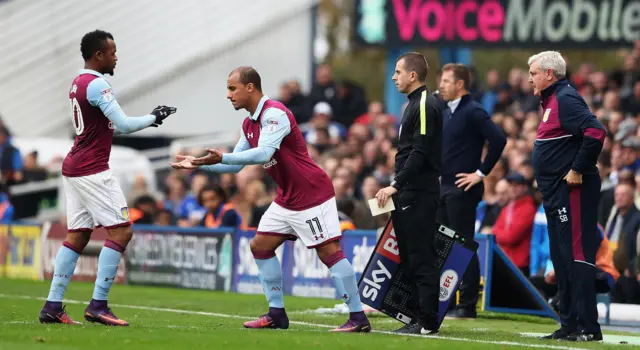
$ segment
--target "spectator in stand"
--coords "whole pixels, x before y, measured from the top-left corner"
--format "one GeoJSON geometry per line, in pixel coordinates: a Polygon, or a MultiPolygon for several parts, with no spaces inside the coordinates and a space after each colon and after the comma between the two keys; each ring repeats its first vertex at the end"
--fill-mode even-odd
{"type": "Polygon", "coordinates": [[[606,74],[603,72],[598,71],[593,73],[590,77],[590,81],[592,86],[593,86],[592,105],[595,109],[601,108],[604,100],[604,94],[606,93],[608,86],[608,82],[606,74]]]}
{"type": "Polygon", "coordinates": [[[589,76],[595,71],[595,67],[590,63],[584,63],[580,65],[577,73],[573,75],[571,80],[574,87],[578,90],[582,89],[589,84],[589,76]]]}
{"type": "Polygon", "coordinates": [[[531,241],[530,264],[530,276],[544,276],[545,272],[547,269],[547,263],[550,263],[550,257],[549,238],[547,220],[543,205],[538,206],[538,210],[535,215],[531,241]]]}
{"type": "Polygon", "coordinates": [[[245,194],[246,200],[251,205],[250,212],[246,220],[248,228],[257,228],[260,220],[268,208],[273,199],[267,193],[265,183],[257,179],[249,182],[247,186],[245,194]]]}
{"type": "Polygon", "coordinates": [[[130,208],[130,213],[131,221],[136,224],[153,224],[156,213],[158,210],[157,203],[156,199],[149,195],[140,195],[135,201],[133,208],[130,208]]]}
{"type": "MultiPolygon", "coordinates": [[[[531,113],[532,112],[536,113],[540,107],[540,100],[539,96],[534,95],[532,85],[525,79],[521,79],[521,84],[520,88],[521,94],[517,101],[519,105],[519,112],[523,114],[531,113]]],[[[537,114],[535,117],[537,118],[537,114]]]]}
{"type": "Polygon", "coordinates": [[[219,185],[205,185],[200,191],[197,196],[198,204],[206,210],[206,213],[200,223],[200,225],[208,228],[231,227],[236,229],[242,227],[242,221],[240,216],[231,203],[229,203],[225,192],[219,185]]]}
{"type": "Polygon", "coordinates": [[[376,178],[372,176],[366,176],[363,181],[361,188],[362,200],[362,204],[366,211],[366,215],[364,215],[362,221],[356,225],[360,229],[376,229],[383,226],[386,221],[386,217],[382,219],[382,221],[379,220],[379,216],[371,216],[370,211],[368,200],[375,198],[376,193],[381,189],[380,184],[376,178]]]}
{"type": "Polygon", "coordinates": [[[509,73],[508,82],[509,87],[510,91],[510,100],[515,102],[520,100],[526,94],[522,91],[522,87],[524,79],[524,73],[522,69],[518,68],[512,68],[509,73]]]}
{"type": "Polygon", "coordinates": [[[301,92],[298,83],[294,81],[288,81],[281,84],[278,101],[284,104],[293,114],[296,118],[296,120],[299,125],[307,122],[310,120],[310,116],[308,102],[305,96],[301,92]]]}
{"type": "Polygon", "coordinates": [[[11,223],[13,219],[14,213],[14,208],[10,201],[8,194],[8,186],[5,184],[0,184],[0,223],[5,224],[11,223]]]}
{"type": "Polygon", "coordinates": [[[320,130],[328,129],[331,144],[334,145],[338,144],[341,140],[346,138],[347,134],[347,129],[342,125],[336,122],[332,121],[333,110],[330,104],[326,102],[319,102],[314,106],[312,119],[310,123],[300,126],[307,143],[314,145],[318,142],[319,135],[318,134],[320,130]]]}
{"type": "Polygon", "coordinates": [[[510,185],[510,201],[501,211],[493,230],[498,245],[503,249],[505,253],[526,277],[530,275],[529,271],[532,229],[537,209],[533,197],[530,195],[528,182],[521,174],[515,173],[510,175],[506,178],[510,185]]]}
{"type": "Polygon", "coordinates": [[[334,81],[332,68],[327,64],[321,64],[316,69],[316,80],[315,84],[312,88],[309,96],[310,102],[310,106],[314,107],[320,102],[326,102],[331,106],[331,110],[336,111],[340,111],[340,103],[336,84],[334,81]]]}
{"type": "Polygon", "coordinates": [[[180,225],[185,226],[192,226],[196,225],[203,220],[206,210],[200,203],[202,202],[198,199],[198,195],[203,188],[210,182],[207,174],[202,172],[197,172],[192,175],[190,186],[190,193],[185,197],[180,206],[180,225]]]}
{"type": "Polygon", "coordinates": [[[336,201],[337,208],[340,225],[341,232],[351,230],[355,230],[356,226],[354,225],[352,217],[355,207],[352,199],[347,198],[343,198],[336,201]]]}
{"type": "Polygon", "coordinates": [[[495,105],[497,104],[497,100],[498,90],[500,86],[500,77],[499,72],[495,69],[490,69],[487,73],[487,87],[485,91],[481,100],[482,105],[489,115],[493,115],[495,105]]]}
{"type": "Polygon", "coordinates": [[[48,176],[48,172],[45,168],[38,165],[38,151],[33,150],[24,157],[24,182],[28,182],[41,181],[46,180],[48,176]]]}
{"type": "Polygon", "coordinates": [[[476,233],[491,234],[494,226],[503,208],[509,203],[510,197],[510,185],[506,179],[501,179],[495,186],[494,196],[490,199],[494,200],[492,201],[483,200],[478,204],[476,218],[476,233]]]}
{"type": "Polygon", "coordinates": [[[351,126],[356,118],[357,117],[367,112],[367,103],[364,90],[357,84],[351,81],[346,80],[338,83],[337,86],[338,98],[340,102],[340,108],[334,117],[335,121],[347,127],[351,126]]]}
{"type": "Polygon", "coordinates": [[[23,178],[23,163],[22,156],[19,150],[12,145],[9,134],[4,127],[0,127],[0,181],[10,186],[10,185],[22,182],[23,178]]]}
{"type": "Polygon", "coordinates": [[[624,241],[623,232],[629,232],[633,233],[637,231],[640,218],[640,213],[634,203],[634,185],[625,181],[620,183],[615,187],[614,198],[614,205],[606,222],[605,229],[606,234],[615,250],[624,241]]]}
{"type": "Polygon", "coordinates": [[[626,56],[624,60],[623,69],[612,72],[610,76],[610,80],[613,84],[616,90],[620,90],[620,97],[624,99],[632,95],[634,87],[634,83],[636,83],[640,76],[640,72],[639,68],[638,61],[632,54],[626,56]]]}
{"type": "Polygon", "coordinates": [[[602,151],[596,164],[598,168],[601,181],[601,192],[598,213],[598,223],[604,227],[608,219],[614,203],[614,192],[615,186],[609,177],[611,170],[611,153],[606,151],[602,151]]]}
{"type": "Polygon", "coordinates": [[[636,244],[638,233],[640,230],[640,213],[634,203],[634,186],[626,183],[621,183],[616,186],[615,193],[615,205],[605,228],[605,232],[615,250],[614,255],[614,263],[616,268],[622,275],[616,285],[616,289],[614,293],[614,298],[615,302],[628,303],[640,303],[636,275],[635,264],[637,255],[636,244]]]}
{"type": "Polygon", "coordinates": [[[164,209],[159,209],[154,216],[154,225],[161,226],[175,226],[176,224],[175,219],[172,212],[170,210],[164,209]]]}
{"type": "Polygon", "coordinates": [[[145,176],[142,174],[136,174],[132,188],[129,192],[127,200],[128,203],[131,207],[139,197],[147,195],[151,195],[148,189],[148,185],[145,176]]]}
{"type": "Polygon", "coordinates": [[[636,116],[640,115],[640,79],[639,77],[633,86],[632,94],[623,99],[622,104],[622,108],[623,112],[632,116],[636,116]]]}
{"type": "Polygon", "coordinates": [[[172,212],[173,216],[177,218],[181,217],[181,205],[185,198],[187,189],[187,182],[183,178],[178,175],[178,172],[173,171],[169,176],[166,181],[167,187],[167,194],[166,198],[163,203],[162,207],[172,212]]]}
{"type": "Polygon", "coordinates": [[[381,117],[387,119],[389,124],[394,125],[398,123],[398,120],[394,116],[385,114],[384,105],[381,101],[374,101],[369,104],[367,112],[357,117],[354,122],[355,124],[359,124],[374,128],[374,123],[377,119],[381,117]]]}

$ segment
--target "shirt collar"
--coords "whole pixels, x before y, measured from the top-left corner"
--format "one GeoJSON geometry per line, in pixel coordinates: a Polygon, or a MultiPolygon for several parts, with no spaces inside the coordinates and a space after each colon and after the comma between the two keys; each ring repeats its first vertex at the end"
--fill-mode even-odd
{"type": "Polygon", "coordinates": [[[564,78],[558,80],[543,90],[541,92],[542,97],[544,98],[548,97],[554,93],[559,86],[566,84],[568,85],[568,82],[566,78],[564,78]]]}
{"type": "Polygon", "coordinates": [[[250,117],[250,119],[254,121],[258,120],[258,118],[263,109],[264,105],[269,98],[267,95],[264,95],[259,102],[259,103],[254,113],[250,117]]]}
{"type": "Polygon", "coordinates": [[[407,98],[411,100],[413,98],[416,96],[420,95],[422,91],[428,90],[427,89],[425,85],[422,85],[407,95],[407,98]]]}
{"type": "Polygon", "coordinates": [[[460,103],[461,99],[461,96],[460,98],[450,101],[447,104],[451,111],[451,113],[454,113],[456,109],[460,103]]]}
{"type": "Polygon", "coordinates": [[[78,73],[78,75],[85,74],[91,74],[99,77],[103,77],[103,74],[100,73],[94,70],[88,69],[80,69],[78,73]]]}

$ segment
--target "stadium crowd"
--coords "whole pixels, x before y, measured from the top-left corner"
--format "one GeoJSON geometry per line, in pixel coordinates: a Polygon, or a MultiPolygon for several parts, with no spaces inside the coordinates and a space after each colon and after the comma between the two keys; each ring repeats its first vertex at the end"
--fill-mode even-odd
{"type": "MultiPolygon", "coordinates": [[[[387,113],[381,101],[367,101],[364,90],[352,81],[335,81],[330,65],[320,65],[316,71],[316,84],[306,94],[295,80],[281,83],[279,95],[273,97],[284,103],[295,115],[306,139],[311,156],[329,175],[333,182],[343,229],[381,229],[389,216],[371,217],[367,201],[392,181],[399,121],[397,116],[387,113]]],[[[611,72],[599,71],[591,63],[583,63],[567,73],[569,80],[580,93],[608,132],[598,164],[603,184],[598,219],[604,243],[598,255],[598,267],[613,276],[616,281],[613,295],[616,302],[640,304],[640,166],[640,40],[626,57],[622,68],[611,72]]],[[[507,77],[502,77],[497,69],[488,70],[484,76],[472,70],[471,94],[484,107],[507,137],[507,143],[500,161],[484,179],[485,190],[484,199],[477,207],[476,233],[494,234],[498,243],[518,267],[546,285],[553,285],[553,269],[550,263],[545,216],[533,176],[530,158],[541,117],[539,98],[533,95],[526,70],[519,67],[510,70],[507,77]]],[[[132,220],[138,223],[164,225],[254,228],[275,196],[275,186],[261,166],[248,166],[237,174],[214,174],[198,171],[172,170],[160,185],[161,193],[151,193],[145,177],[139,176],[128,196],[132,220]]],[[[46,175],[46,170],[37,166],[37,154],[29,153],[19,162],[6,149],[10,142],[4,128],[0,128],[0,164],[3,176],[16,176],[40,179],[46,175]]],[[[179,150],[181,154],[200,155],[198,150],[179,150]]],[[[430,73],[430,79],[440,79],[430,73]]]]}

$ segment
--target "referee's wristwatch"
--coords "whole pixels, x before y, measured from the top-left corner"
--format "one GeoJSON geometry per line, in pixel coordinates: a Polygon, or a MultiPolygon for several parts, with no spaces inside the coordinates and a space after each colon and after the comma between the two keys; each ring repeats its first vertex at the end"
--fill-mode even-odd
{"type": "Polygon", "coordinates": [[[390,186],[396,188],[397,191],[399,189],[395,186],[397,183],[397,181],[396,180],[392,180],[392,183],[391,181],[390,186]]]}

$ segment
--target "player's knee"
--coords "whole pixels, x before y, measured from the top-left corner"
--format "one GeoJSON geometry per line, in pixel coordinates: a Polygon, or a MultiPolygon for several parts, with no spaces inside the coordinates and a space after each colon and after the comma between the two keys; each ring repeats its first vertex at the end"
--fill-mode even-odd
{"type": "Polygon", "coordinates": [[[64,245],[71,249],[80,253],[82,252],[90,240],[91,232],[68,232],[66,236],[64,245]]]}
{"type": "Polygon", "coordinates": [[[108,230],[109,234],[109,239],[117,244],[122,247],[126,247],[131,239],[133,235],[133,231],[131,226],[124,226],[126,227],[121,227],[113,229],[108,230]]]}
{"type": "Polygon", "coordinates": [[[259,239],[255,238],[251,240],[250,245],[250,249],[255,259],[269,259],[275,256],[275,252],[273,249],[266,247],[262,244],[261,244],[259,239]]]}
{"type": "Polygon", "coordinates": [[[335,242],[331,242],[317,248],[316,249],[319,258],[329,269],[340,261],[346,258],[339,244],[336,240],[335,242]]]}

